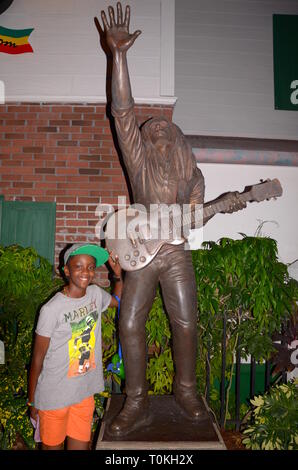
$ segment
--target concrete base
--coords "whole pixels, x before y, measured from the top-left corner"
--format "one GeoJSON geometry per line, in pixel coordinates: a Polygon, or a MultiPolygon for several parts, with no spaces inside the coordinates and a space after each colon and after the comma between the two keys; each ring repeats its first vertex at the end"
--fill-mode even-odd
{"type": "Polygon", "coordinates": [[[124,405],[125,395],[113,395],[108,401],[105,416],[101,426],[98,441],[96,447],[97,450],[110,449],[118,450],[161,449],[177,449],[226,450],[226,446],[214,421],[204,398],[202,398],[202,407],[205,411],[203,417],[199,420],[191,420],[185,416],[183,412],[177,404],[173,396],[166,395],[162,396],[150,396],[150,412],[152,415],[152,421],[150,425],[142,427],[120,438],[110,435],[108,431],[109,424],[119,412],[124,405]]]}

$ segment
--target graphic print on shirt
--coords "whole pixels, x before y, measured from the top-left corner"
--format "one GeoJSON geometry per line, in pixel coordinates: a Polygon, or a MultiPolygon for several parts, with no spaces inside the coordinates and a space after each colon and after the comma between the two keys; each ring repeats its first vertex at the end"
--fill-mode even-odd
{"type": "MultiPolygon", "coordinates": [[[[89,371],[96,368],[94,351],[96,342],[95,331],[98,319],[98,310],[89,311],[86,306],[84,309],[79,309],[82,317],[82,311],[88,314],[78,321],[71,321],[70,323],[72,334],[72,338],[68,341],[69,351],[69,362],[68,377],[73,377],[85,374],[89,371]]],[[[75,317],[78,316],[78,312],[74,311],[75,317]]]]}

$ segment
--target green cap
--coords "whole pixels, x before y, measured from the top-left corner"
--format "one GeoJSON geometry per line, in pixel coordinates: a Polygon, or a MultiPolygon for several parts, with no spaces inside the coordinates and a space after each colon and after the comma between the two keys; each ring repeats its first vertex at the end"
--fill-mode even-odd
{"type": "Polygon", "coordinates": [[[74,244],[65,252],[64,257],[64,264],[66,264],[69,258],[69,257],[83,254],[91,256],[95,258],[96,262],[96,267],[98,267],[102,265],[107,261],[109,257],[109,253],[106,250],[99,246],[95,244],[74,244]]]}

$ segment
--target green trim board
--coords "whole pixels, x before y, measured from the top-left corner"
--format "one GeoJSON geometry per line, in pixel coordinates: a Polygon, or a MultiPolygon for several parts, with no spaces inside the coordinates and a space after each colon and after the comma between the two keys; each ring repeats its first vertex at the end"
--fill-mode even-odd
{"type": "Polygon", "coordinates": [[[2,195],[0,195],[0,237],[1,235],[1,229],[2,215],[2,211],[4,200],[4,196],[2,195]]]}
{"type": "Polygon", "coordinates": [[[298,28],[298,15],[279,15],[275,14],[273,17],[273,45],[274,67],[274,85],[275,109],[284,110],[294,110],[298,111],[298,28]]]}
{"type": "Polygon", "coordinates": [[[0,244],[7,246],[14,244],[18,244],[24,247],[33,247],[42,256],[48,259],[51,264],[54,264],[55,242],[56,214],[56,202],[50,202],[13,201],[1,201],[2,211],[0,225],[0,244]]]}

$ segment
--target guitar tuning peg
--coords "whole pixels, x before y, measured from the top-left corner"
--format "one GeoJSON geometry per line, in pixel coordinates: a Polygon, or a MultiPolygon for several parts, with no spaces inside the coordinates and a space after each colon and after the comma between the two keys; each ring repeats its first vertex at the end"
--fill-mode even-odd
{"type": "Polygon", "coordinates": [[[265,181],[262,179],[260,179],[260,182],[263,183],[265,181]]]}

